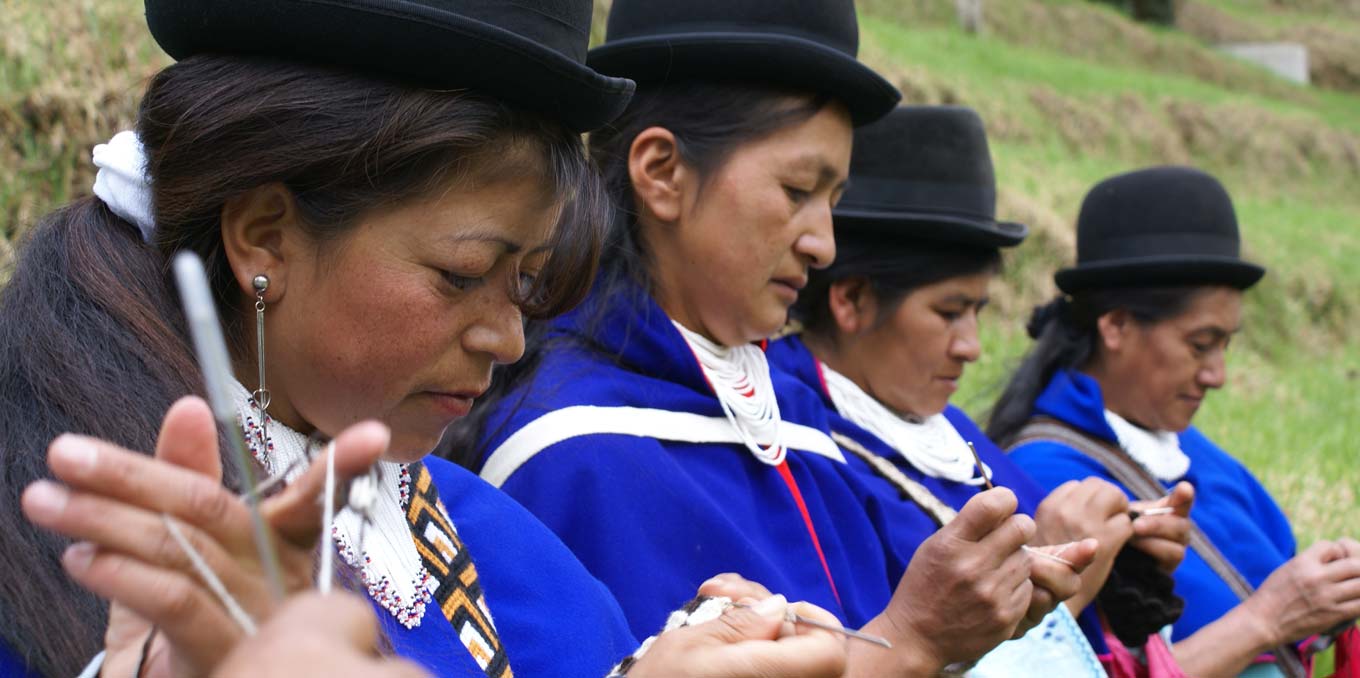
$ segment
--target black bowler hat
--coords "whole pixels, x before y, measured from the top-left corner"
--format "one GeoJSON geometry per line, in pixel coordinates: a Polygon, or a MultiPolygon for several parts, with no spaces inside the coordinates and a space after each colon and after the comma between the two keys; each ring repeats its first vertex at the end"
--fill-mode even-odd
{"type": "Polygon", "coordinates": [[[992,247],[1017,245],[1029,232],[1025,225],[995,220],[996,191],[993,166],[982,121],[973,109],[955,106],[909,106],[896,109],[884,119],[855,131],[849,187],[833,213],[837,234],[874,233],[928,241],[992,247]]]}
{"type": "Polygon", "coordinates": [[[1084,199],[1077,225],[1077,265],[1057,272],[1054,279],[1061,290],[1069,294],[1092,288],[1127,286],[1186,285],[1226,285],[1243,290],[1255,284],[1265,274],[1265,268],[1241,259],[1239,230],[1232,202],[1225,188],[1211,175],[1189,167],[1161,166],[1136,171],[1108,178],[1091,189],[1084,199]]]}
{"type": "Polygon", "coordinates": [[[266,56],[346,67],[413,84],[438,88],[472,88],[556,119],[580,132],[611,122],[625,109],[634,87],[628,79],[603,76],[584,64],[592,13],[592,0],[145,0],[148,25],[159,45],[175,59],[210,53],[266,56]]]}
{"type": "Polygon", "coordinates": [[[608,19],[605,43],[589,52],[588,64],[602,72],[648,83],[687,78],[752,80],[775,83],[830,95],[847,106],[856,126],[882,117],[894,107],[902,96],[888,81],[857,60],[859,36],[854,0],[614,0],[608,19]]]}

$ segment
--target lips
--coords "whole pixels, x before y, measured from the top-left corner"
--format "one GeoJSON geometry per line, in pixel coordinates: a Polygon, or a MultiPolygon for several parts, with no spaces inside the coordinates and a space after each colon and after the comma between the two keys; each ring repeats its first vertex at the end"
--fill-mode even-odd
{"type": "Polygon", "coordinates": [[[489,385],[466,389],[462,389],[450,391],[430,391],[424,392],[433,402],[438,409],[451,416],[457,418],[465,416],[469,413],[477,397],[481,396],[487,389],[489,385]]]}

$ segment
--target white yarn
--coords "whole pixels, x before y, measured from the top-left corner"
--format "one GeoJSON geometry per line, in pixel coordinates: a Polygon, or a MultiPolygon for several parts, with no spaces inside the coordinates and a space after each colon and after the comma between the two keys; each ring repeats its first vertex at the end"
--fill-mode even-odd
{"type": "Polygon", "coordinates": [[[1151,431],[1142,428],[1128,421],[1119,415],[1107,409],[1105,413],[1105,419],[1115,433],[1121,448],[1133,459],[1159,480],[1166,482],[1174,482],[1185,476],[1190,466],[1190,460],[1180,447],[1177,434],[1169,431],[1151,431]]]}
{"type": "Polygon", "coordinates": [[[749,344],[736,347],[722,346],[672,320],[692,350],[703,373],[712,387],[728,419],[736,429],[748,450],[761,462],[774,466],[783,462],[787,452],[781,438],[781,416],[765,353],[759,347],[749,344]],[[761,446],[760,440],[772,441],[768,446],[761,446]]]}
{"type": "MultiPolygon", "coordinates": [[[[821,368],[830,397],[838,412],[853,423],[878,437],[893,448],[911,465],[928,476],[971,485],[982,485],[985,481],[982,476],[975,477],[976,463],[966,441],[943,414],[932,415],[918,422],[905,419],[868,394],[853,381],[822,363],[821,368]]],[[[990,468],[985,473],[990,477],[990,468]]]]}
{"type": "Polygon", "coordinates": [[[146,159],[143,147],[134,131],[121,131],[106,143],[97,145],[93,148],[92,159],[98,170],[93,188],[94,193],[118,216],[136,225],[145,240],[150,242],[155,227],[152,209],[152,200],[149,179],[146,174],[146,159]]]}

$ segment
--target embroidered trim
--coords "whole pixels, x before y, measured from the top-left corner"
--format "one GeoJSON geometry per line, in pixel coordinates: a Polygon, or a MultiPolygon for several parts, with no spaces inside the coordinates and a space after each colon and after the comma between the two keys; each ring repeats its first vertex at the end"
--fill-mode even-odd
{"type": "MultiPolygon", "coordinates": [[[[546,448],[576,437],[601,434],[625,435],[671,441],[701,444],[743,444],[742,438],[726,418],[705,416],[692,413],[646,408],[624,407],[573,406],[546,413],[515,432],[492,452],[481,472],[482,479],[499,488],[522,466],[546,448]]],[[[828,435],[817,429],[784,421],[780,421],[780,439],[786,448],[810,452],[844,463],[845,456],[828,435]]]]}

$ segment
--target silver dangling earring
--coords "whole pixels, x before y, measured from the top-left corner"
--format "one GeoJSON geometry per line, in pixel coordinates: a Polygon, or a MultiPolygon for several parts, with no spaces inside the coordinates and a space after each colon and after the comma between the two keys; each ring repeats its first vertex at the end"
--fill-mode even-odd
{"type": "Polygon", "coordinates": [[[269,432],[266,419],[266,412],[271,400],[270,393],[266,385],[265,356],[264,314],[266,305],[264,300],[264,296],[270,282],[266,275],[261,274],[254,277],[252,283],[256,296],[255,306],[256,318],[258,381],[258,387],[252,394],[252,398],[257,406],[259,427],[262,433],[261,450],[261,455],[267,455],[269,451],[269,432]]]}

